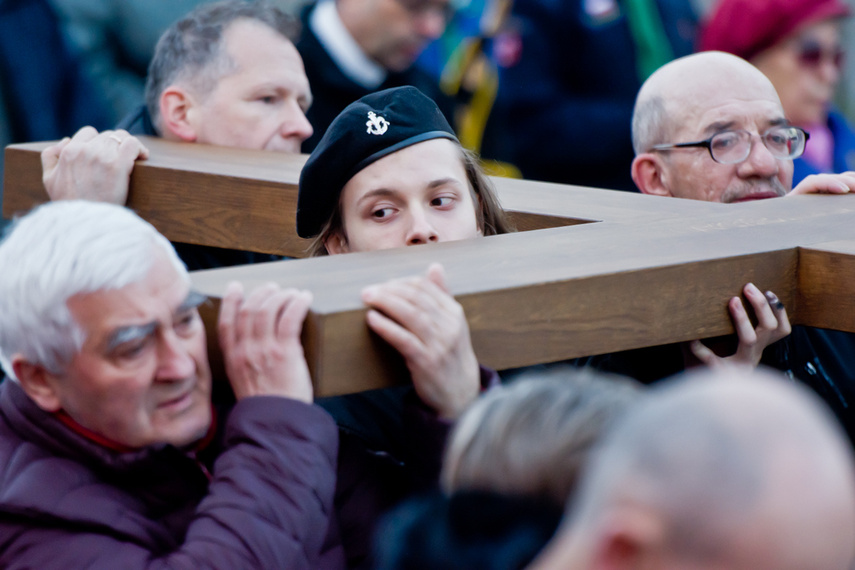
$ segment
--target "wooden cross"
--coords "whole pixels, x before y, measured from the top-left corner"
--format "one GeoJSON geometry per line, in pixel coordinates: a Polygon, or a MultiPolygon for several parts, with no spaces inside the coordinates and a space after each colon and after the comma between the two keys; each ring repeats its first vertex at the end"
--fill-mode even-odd
{"type": "MultiPolygon", "coordinates": [[[[304,332],[304,344],[318,395],[330,395],[383,386],[407,379],[400,358],[366,328],[360,290],[367,285],[423,272],[432,261],[445,265],[451,290],[466,312],[476,353],[481,363],[499,369],[733,333],[725,303],[749,281],[778,293],[794,323],[855,332],[855,196],[802,196],[726,205],[527,181],[494,179],[501,201],[524,231],[510,235],[393,250],[289,261],[193,273],[194,287],[214,297],[221,295],[228,280],[238,279],[249,288],[266,281],[312,290],[315,299],[304,332]]],[[[300,256],[306,245],[294,233],[297,178],[305,157],[146,140],[152,158],[138,163],[133,174],[129,204],[172,240],[300,256]]],[[[41,183],[38,154],[45,142],[7,147],[4,213],[7,217],[46,199],[41,183]]]]}

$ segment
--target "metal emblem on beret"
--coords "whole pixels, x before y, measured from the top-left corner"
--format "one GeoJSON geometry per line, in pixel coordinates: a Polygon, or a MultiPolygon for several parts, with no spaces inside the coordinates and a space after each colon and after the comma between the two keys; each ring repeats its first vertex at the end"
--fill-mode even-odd
{"type": "Polygon", "coordinates": [[[384,117],[376,115],[373,111],[369,111],[368,116],[369,119],[366,123],[368,134],[377,135],[382,135],[387,131],[390,124],[384,117]]]}

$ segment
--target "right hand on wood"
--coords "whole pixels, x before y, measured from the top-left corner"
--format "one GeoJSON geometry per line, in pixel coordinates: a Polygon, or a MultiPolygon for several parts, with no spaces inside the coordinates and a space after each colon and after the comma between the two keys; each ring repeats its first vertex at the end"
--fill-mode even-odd
{"type": "Polygon", "coordinates": [[[749,283],[742,289],[751,305],[758,322],[757,327],[753,326],[739,296],[731,298],[728,306],[739,341],[736,353],[728,357],[720,357],[699,341],[692,342],[690,348],[693,354],[703,363],[711,367],[734,365],[755,368],[760,362],[764,349],[771,344],[789,335],[792,330],[785,307],[770,290],[763,294],[754,284],[749,283]]]}
{"type": "Polygon", "coordinates": [[[303,323],[312,300],[311,292],[292,289],[283,290],[273,283],[257,288],[245,299],[242,286],[234,281],[228,285],[222,302],[218,324],[219,339],[229,379],[238,400],[249,396],[272,395],[287,397],[309,403],[313,402],[313,388],[300,337],[303,323]]]}
{"type": "Polygon", "coordinates": [[[150,152],[139,140],[123,130],[97,132],[92,126],[82,127],[72,138],[66,138],[44,150],[41,154],[44,185],[51,200],[82,199],[124,205],[127,200],[130,175],[136,160],[148,158],[150,152]]]}

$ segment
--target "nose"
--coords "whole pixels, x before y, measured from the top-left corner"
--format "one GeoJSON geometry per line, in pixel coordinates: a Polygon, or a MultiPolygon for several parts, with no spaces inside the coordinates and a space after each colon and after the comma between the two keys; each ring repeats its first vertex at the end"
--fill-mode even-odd
{"type": "Polygon", "coordinates": [[[168,330],[161,335],[158,346],[158,365],[156,379],[163,382],[185,379],[195,374],[196,363],[184,343],[173,330],[168,330]]]}
{"type": "Polygon", "coordinates": [[[823,58],[820,64],[819,69],[820,76],[831,88],[835,87],[840,78],[840,67],[832,58],[823,58]]]}
{"type": "Polygon", "coordinates": [[[283,114],[281,118],[280,134],[283,138],[290,139],[298,139],[301,144],[313,134],[313,129],[300,105],[295,101],[291,101],[284,107],[283,114]]]}
{"type": "Polygon", "coordinates": [[[436,242],[440,240],[437,232],[433,225],[425,214],[419,208],[411,213],[411,223],[406,236],[406,246],[417,245],[436,242]]]}
{"type": "Polygon", "coordinates": [[[739,175],[743,178],[762,178],[766,179],[777,175],[780,165],[778,159],[773,156],[758,135],[754,134],[751,149],[749,155],[746,160],[739,164],[739,175]]]}

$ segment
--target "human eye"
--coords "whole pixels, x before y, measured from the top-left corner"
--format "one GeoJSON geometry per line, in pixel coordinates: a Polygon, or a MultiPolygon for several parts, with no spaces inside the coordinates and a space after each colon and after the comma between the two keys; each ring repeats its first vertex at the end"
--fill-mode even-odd
{"type": "Polygon", "coordinates": [[[199,318],[198,312],[195,308],[190,310],[180,313],[173,322],[173,327],[179,334],[191,332],[194,328],[199,318]]]}
{"type": "Polygon", "coordinates": [[[776,128],[769,131],[764,135],[767,142],[777,148],[786,149],[797,137],[794,128],[786,127],[788,128],[776,128]]]}
{"type": "Polygon", "coordinates": [[[454,201],[454,197],[450,196],[440,196],[434,197],[431,201],[431,206],[443,208],[441,207],[447,207],[452,205],[454,201]]]}
{"type": "Polygon", "coordinates": [[[395,210],[391,207],[373,208],[371,212],[371,217],[375,219],[382,220],[387,219],[392,216],[395,210]]]}
{"type": "Polygon", "coordinates": [[[257,97],[256,100],[266,105],[271,105],[277,103],[279,99],[279,97],[273,94],[262,94],[257,97]]]}
{"type": "Polygon", "coordinates": [[[739,143],[740,139],[739,133],[731,131],[725,131],[714,135],[710,141],[711,147],[713,151],[726,151],[731,149],[739,143]]]}
{"type": "Polygon", "coordinates": [[[151,337],[147,336],[143,336],[123,343],[115,347],[111,355],[120,360],[132,360],[138,358],[144,354],[150,343],[151,337]]]}

